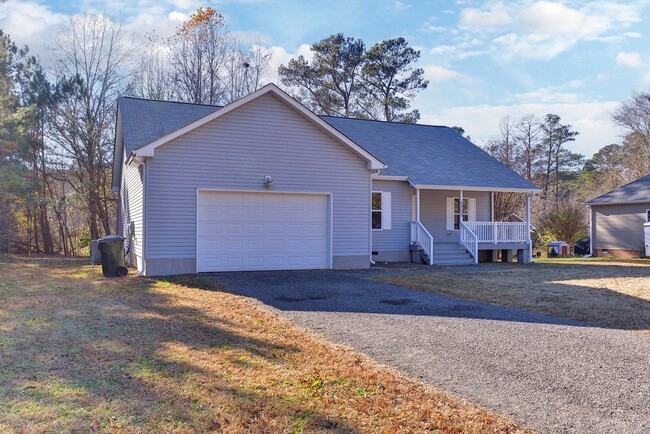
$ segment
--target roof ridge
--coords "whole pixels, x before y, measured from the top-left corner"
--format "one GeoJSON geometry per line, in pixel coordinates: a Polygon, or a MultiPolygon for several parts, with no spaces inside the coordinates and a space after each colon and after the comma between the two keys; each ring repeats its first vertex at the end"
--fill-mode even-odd
{"type": "Polygon", "coordinates": [[[175,104],[182,104],[194,106],[203,106],[208,107],[221,108],[225,106],[220,105],[205,104],[180,101],[176,101],[159,99],[155,99],[138,97],[124,95],[119,97],[119,99],[130,99],[144,101],[153,102],[157,102],[175,104]]]}
{"type": "Polygon", "coordinates": [[[604,196],[630,185],[643,180],[646,178],[650,177],[650,173],[649,173],[627,183],[613,189],[593,199],[592,200],[596,199],[600,197],[604,196]]]}
{"type": "Polygon", "coordinates": [[[374,119],[354,118],[342,116],[318,115],[319,117],[324,118],[328,118],[348,120],[357,121],[364,121],[381,123],[388,124],[407,125],[424,127],[443,128],[451,129],[453,128],[445,125],[420,124],[416,123],[402,122],[398,122],[382,120],[374,119]]]}
{"type": "Polygon", "coordinates": [[[600,199],[605,198],[614,194],[614,199],[616,199],[615,194],[617,192],[624,189],[626,187],[641,181],[650,181],[650,173],[647,174],[629,182],[602,194],[589,200],[584,203],[590,204],[600,199]]]}

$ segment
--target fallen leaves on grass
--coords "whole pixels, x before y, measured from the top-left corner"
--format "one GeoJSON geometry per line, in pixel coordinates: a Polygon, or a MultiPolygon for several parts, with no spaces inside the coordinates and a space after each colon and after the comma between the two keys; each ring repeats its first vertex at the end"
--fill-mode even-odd
{"type": "Polygon", "coordinates": [[[13,373],[0,379],[0,426],[16,431],[29,426],[30,432],[72,431],[141,432],[213,432],[236,433],[300,432],[364,433],[441,432],[448,433],[527,432],[516,423],[441,391],[427,387],[342,346],[333,345],[282,320],[252,300],[226,293],[216,279],[196,275],[161,281],[130,276],[123,279],[104,279],[99,270],[73,262],[19,261],[0,263],[3,285],[0,289],[0,301],[6,314],[0,320],[4,332],[0,349],[0,371],[13,373]],[[42,318],[48,327],[34,327],[27,324],[31,318],[42,318]]]}

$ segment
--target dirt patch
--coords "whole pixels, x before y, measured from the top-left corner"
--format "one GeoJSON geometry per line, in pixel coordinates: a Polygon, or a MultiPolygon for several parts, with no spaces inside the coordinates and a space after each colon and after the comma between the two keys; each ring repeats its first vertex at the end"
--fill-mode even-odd
{"type": "Polygon", "coordinates": [[[251,300],[225,292],[217,280],[194,275],[159,281],[131,276],[121,279],[104,279],[99,268],[73,262],[13,258],[0,266],[0,432],[112,432],[128,433],[161,432],[193,433],[200,432],[248,433],[293,432],[373,433],[424,432],[470,433],[489,432],[527,432],[516,423],[446,393],[425,386],[380,365],[346,347],[333,345],[278,318],[251,300]]]}
{"type": "Polygon", "coordinates": [[[380,276],[380,280],[395,285],[477,301],[509,306],[607,327],[626,329],[650,333],[650,261],[644,260],[617,261],[609,260],[559,260],[548,260],[527,266],[502,266],[488,264],[486,272],[441,272],[413,275],[380,276]]]}

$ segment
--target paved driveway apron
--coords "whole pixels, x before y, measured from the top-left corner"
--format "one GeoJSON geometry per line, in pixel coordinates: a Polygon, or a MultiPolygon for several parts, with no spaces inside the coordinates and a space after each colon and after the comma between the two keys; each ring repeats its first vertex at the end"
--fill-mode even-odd
{"type": "Polygon", "coordinates": [[[214,274],[215,278],[224,283],[235,293],[256,298],[299,325],[323,334],[334,341],[345,344],[426,383],[451,391],[495,411],[509,416],[538,431],[548,433],[650,433],[650,336],[634,332],[599,328],[528,312],[395,287],[367,279],[384,271],[373,270],[352,272],[330,271],[230,273],[214,274]]]}

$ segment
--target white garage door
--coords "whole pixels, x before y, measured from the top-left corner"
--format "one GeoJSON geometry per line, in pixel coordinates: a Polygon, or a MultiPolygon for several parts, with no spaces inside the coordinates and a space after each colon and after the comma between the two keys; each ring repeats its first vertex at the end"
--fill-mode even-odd
{"type": "Polygon", "coordinates": [[[197,244],[197,268],[198,272],[217,271],[310,269],[330,268],[329,233],[329,196],[312,194],[218,192],[200,191],[198,199],[197,244]]]}

